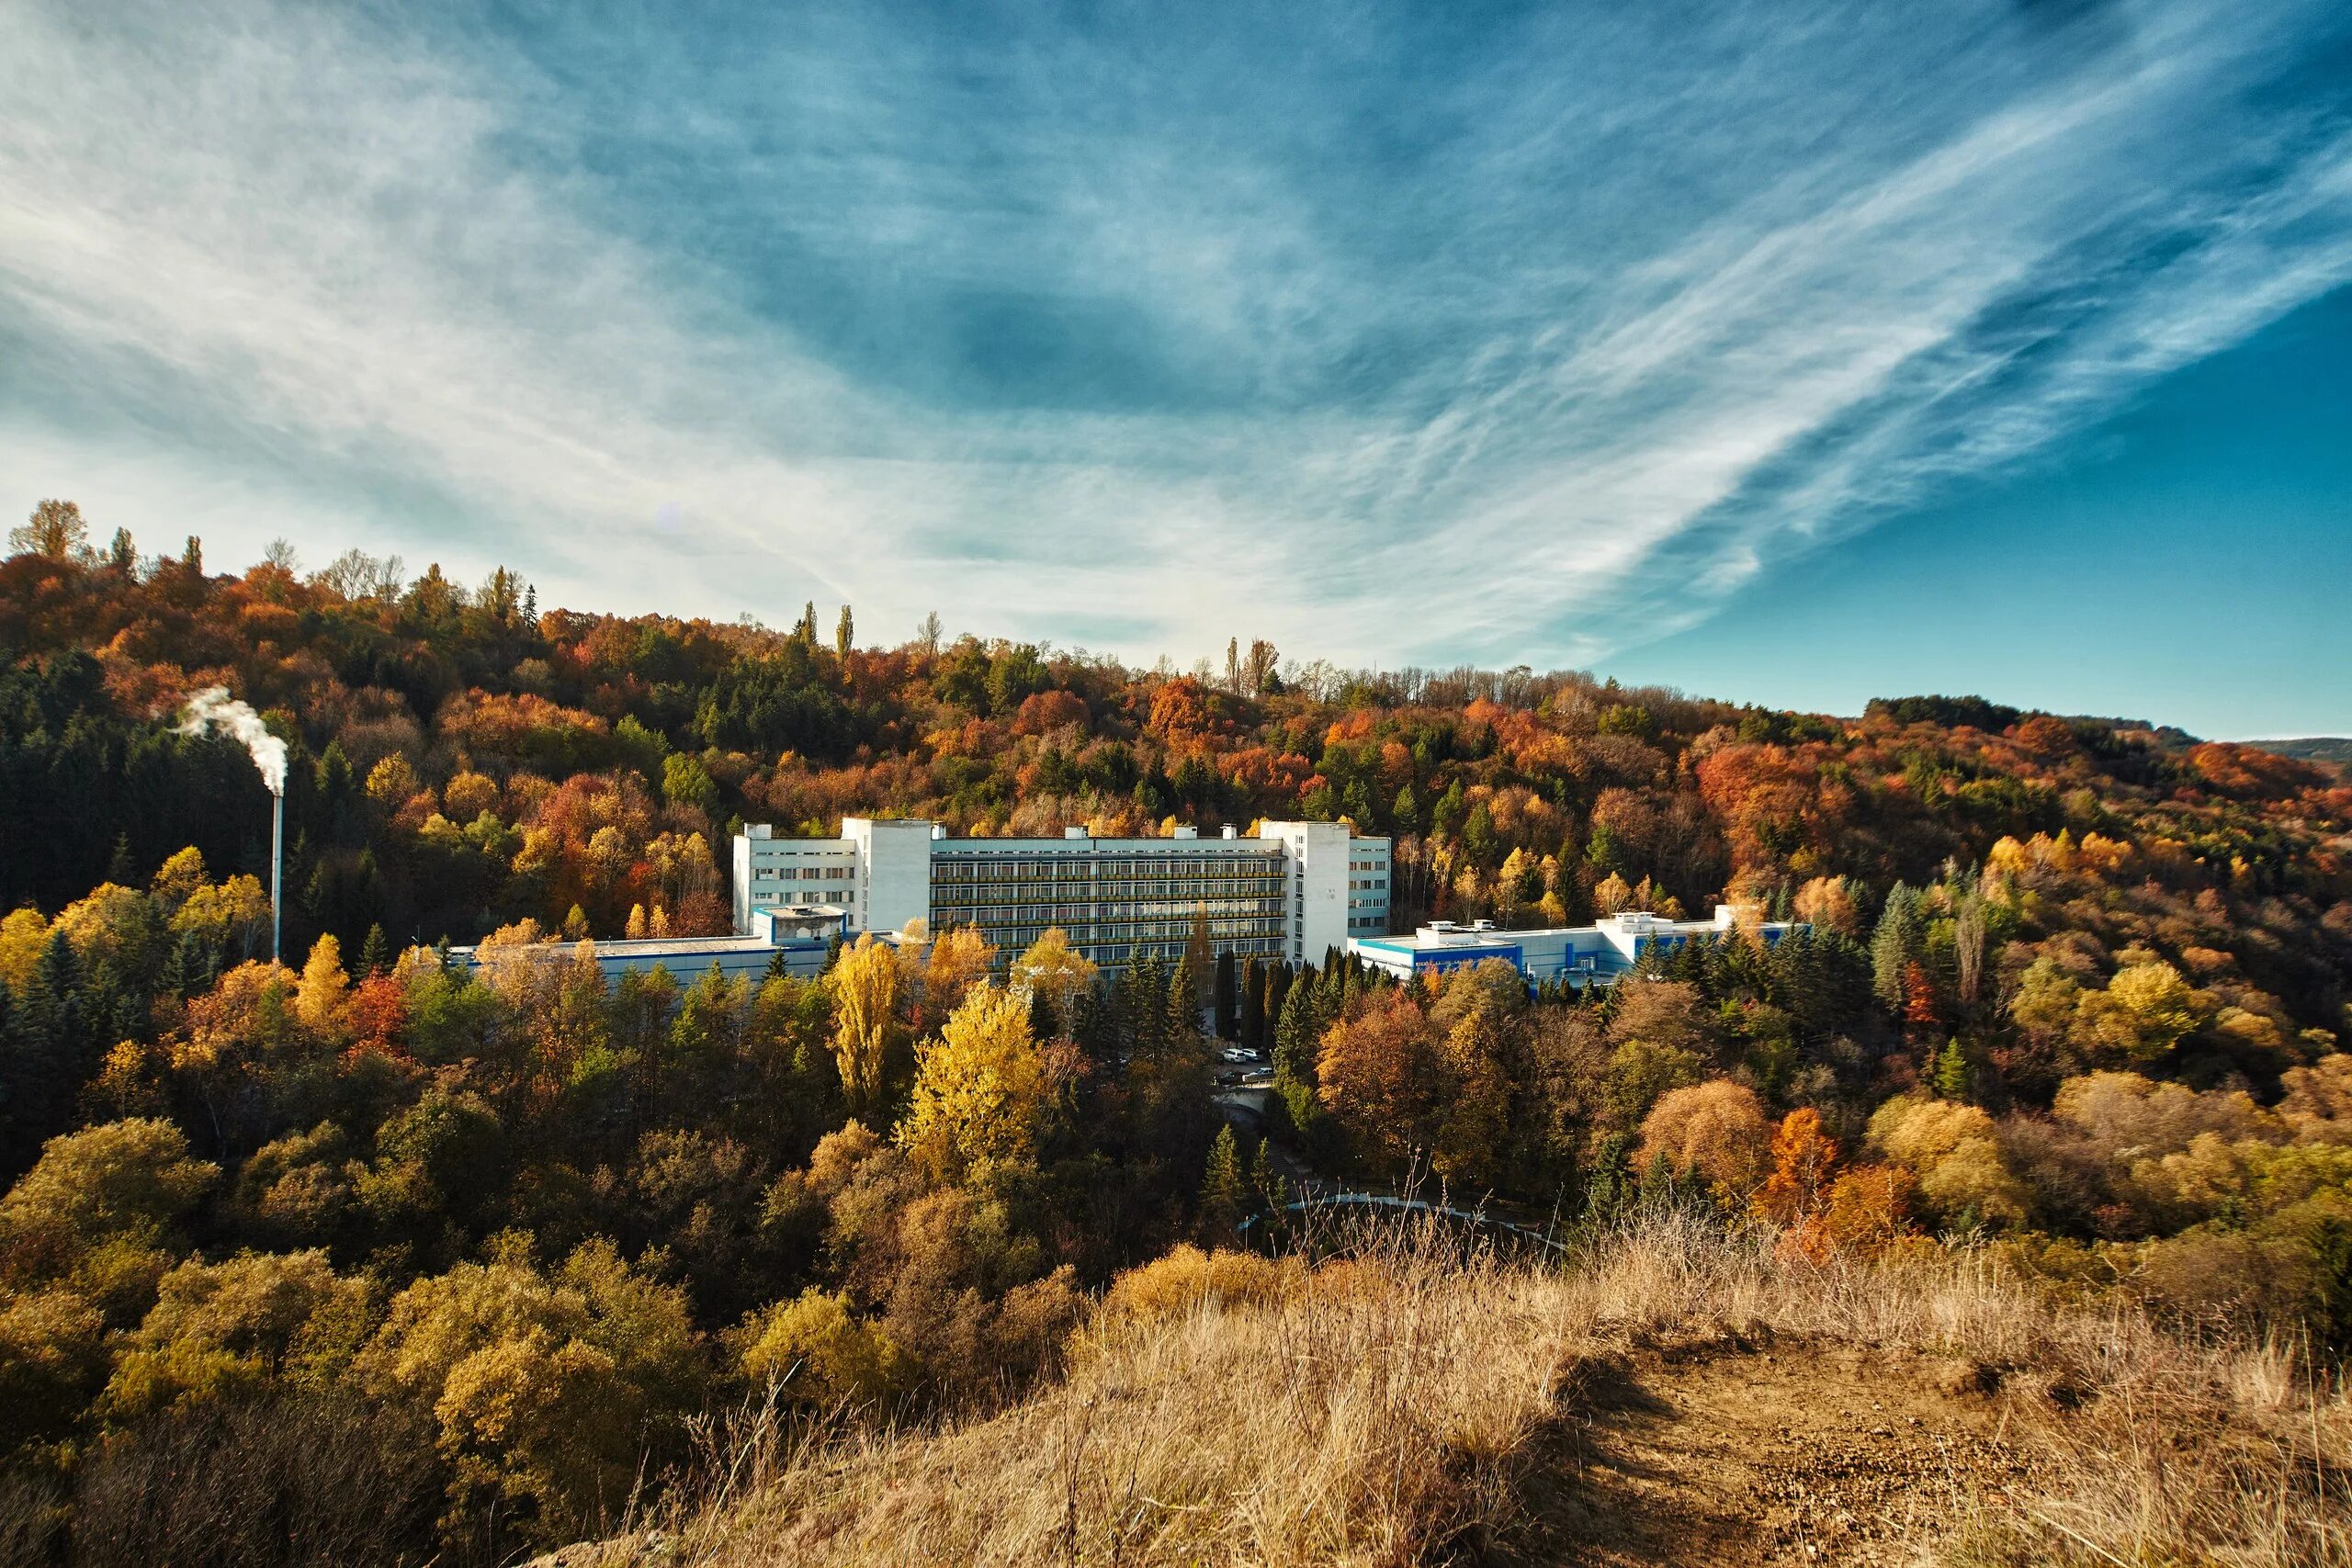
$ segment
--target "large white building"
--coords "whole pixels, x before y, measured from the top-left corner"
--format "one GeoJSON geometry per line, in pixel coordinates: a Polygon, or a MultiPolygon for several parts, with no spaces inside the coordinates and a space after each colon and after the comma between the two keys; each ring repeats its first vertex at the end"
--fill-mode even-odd
{"type": "MultiPolygon", "coordinates": [[[[1508,960],[1533,981],[1558,980],[1611,982],[1634,966],[1647,949],[1678,946],[1696,936],[1721,936],[1738,924],[1738,911],[1729,904],[1719,906],[1711,919],[1676,921],[1645,912],[1620,912],[1592,926],[1502,931],[1485,919],[1465,925],[1442,920],[1421,927],[1411,935],[1351,939],[1349,953],[1401,979],[1423,973],[1443,972],[1493,959],[1508,960]]],[[[1751,929],[1766,945],[1776,944],[1797,927],[1790,922],[1761,922],[1751,929]]]]}
{"type": "Polygon", "coordinates": [[[1211,839],[1182,828],[1170,838],[1095,838],[1073,829],[1059,839],[952,838],[932,821],[844,818],[840,839],[782,838],[763,824],[748,827],[733,840],[734,915],[738,931],[748,931],[755,912],[774,906],[826,905],[840,907],[850,931],[894,931],[920,919],[933,931],[973,926],[1000,952],[1015,953],[1057,925],[1076,948],[1100,965],[1122,965],[1132,955],[1175,959],[1184,951],[1196,914],[1205,914],[1214,950],[1319,964],[1326,950],[1387,931],[1390,874],[1389,840],[1355,836],[1346,823],[1267,822],[1248,839],[1229,829],[1211,839]]]}

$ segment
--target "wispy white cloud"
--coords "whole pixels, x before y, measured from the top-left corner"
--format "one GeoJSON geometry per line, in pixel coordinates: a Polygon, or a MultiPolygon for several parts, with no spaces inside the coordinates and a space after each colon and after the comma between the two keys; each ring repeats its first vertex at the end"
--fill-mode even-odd
{"type": "Polygon", "coordinates": [[[2324,6],[2120,5],[2059,36],[1958,8],[1890,26],[1881,7],[1824,17],[1748,4],[1670,37],[1613,12],[1556,13],[1490,38],[1427,38],[1410,13],[1295,20],[1294,35],[910,37],[876,16],[811,14],[784,41],[512,36],[266,4],[87,10],[0,0],[0,491],[73,494],[162,541],[200,525],[218,561],[285,532],[318,558],[354,542],[478,569],[504,558],[574,603],[784,616],[804,598],[848,598],[881,634],[938,606],[956,623],[1190,655],[1237,630],[1346,658],[1585,661],[1698,618],[1787,555],[1837,540],[1952,475],[2013,461],[2352,276],[2352,150],[2326,84],[2283,86],[2332,27],[2324,6]]]}

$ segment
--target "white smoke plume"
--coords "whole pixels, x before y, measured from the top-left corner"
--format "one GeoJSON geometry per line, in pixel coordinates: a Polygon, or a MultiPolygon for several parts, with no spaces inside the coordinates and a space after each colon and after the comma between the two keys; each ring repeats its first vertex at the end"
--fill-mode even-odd
{"type": "Polygon", "coordinates": [[[213,686],[199,693],[187,704],[179,732],[198,736],[219,728],[244,746],[271,794],[283,796],[288,763],[286,742],[270,733],[258,714],[243,702],[232,698],[225,688],[213,686]]]}

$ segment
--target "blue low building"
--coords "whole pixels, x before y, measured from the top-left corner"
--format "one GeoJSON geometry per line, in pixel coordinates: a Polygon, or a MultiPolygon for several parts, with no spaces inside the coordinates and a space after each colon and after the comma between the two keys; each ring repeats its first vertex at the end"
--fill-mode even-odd
{"type": "Polygon", "coordinates": [[[1484,919],[1464,925],[1441,920],[1420,927],[1412,935],[1351,939],[1347,949],[1353,957],[1402,979],[1423,974],[1442,973],[1497,958],[1510,963],[1532,982],[1564,980],[1608,984],[1634,966],[1645,951],[1679,946],[1695,937],[1717,937],[1743,928],[1770,946],[1798,927],[1792,922],[1744,920],[1735,906],[1724,905],[1707,920],[1669,920],[1647,912],[1622,912],[1592,926],[1505,931],[1484,919]]]}

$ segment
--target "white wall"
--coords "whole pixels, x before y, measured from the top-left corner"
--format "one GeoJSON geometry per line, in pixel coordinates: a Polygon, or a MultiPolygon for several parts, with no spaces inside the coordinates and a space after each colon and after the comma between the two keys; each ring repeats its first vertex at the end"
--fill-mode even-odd
{"type": "Polygon", "coordinates": [[[900,931],[912,919],[929,919],[933,823],[922,820],[880,820],[860,818],[843,818],[842,833],[858,850],[857,894],[853,922],[862,931],[900,931]]]}
{"type": "Polygon", "coordinates": [[[1295,964],[1321,964],[1327,947],[1346,951],[1351,830],[1344,823],[1263,822],[1260,829],[1260,839],[1280,840],[1285,847],[1288,874],[1289,908],[1286,925],[1290,959],[1295,964]]]}
{"type": "Polygon", "coordinates": [[[752,825],[733,840],[734,909],[737,932],[750,933],[752,915],[762,906],[848,905],[855,889],[856,848],[846,839],[827,840],[776,836],[766,825],[752,825]]]}

